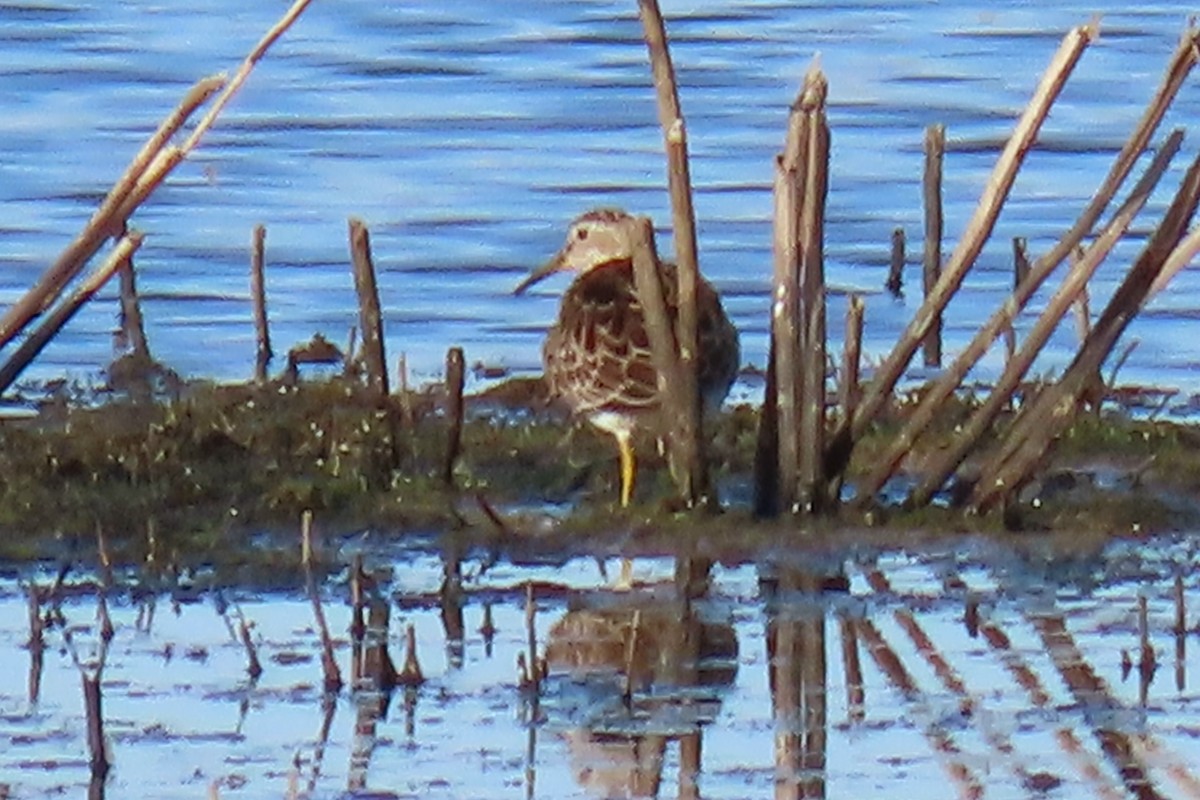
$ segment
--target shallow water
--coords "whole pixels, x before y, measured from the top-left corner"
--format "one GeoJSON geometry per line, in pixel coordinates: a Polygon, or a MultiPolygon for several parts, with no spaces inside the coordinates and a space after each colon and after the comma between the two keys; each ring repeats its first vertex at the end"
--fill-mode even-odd
{"type": "MultiPolygon", "coordinates": [[[[413,624],[426,683],[414,692],[396,691],[382,719],[370,714],[375,694],[342,692],[329,706],[322,703],[319,643],[304,595],[224,589],[229,618],[217,614],[211,592],[178,606],[162,595],[150,623],[137,624],[142,608],[124,596],[111,606],[116,630],[103,675],[104,713],[114,768],[107,786],[109,797],[198,798],[217,782],[222,797],[279,797],[294,785],[302,795],[460,798],[646,796],[657,781],[659,795],[760,799],[776,790],[776,744],[805,728],[788,722],[786,694],[771,689],[770,664],[780,670],[775,686],[797,686],[813,716],[804,736],[811,768],[799,776],[829,797],[904,796],[1070,797],[1189,797],[1200,761],[1200,696],[1197,689],[1195,540],[1115,541],[1104,552],[1063,554],[1026,543],[1018,549],[975,541],[917,552],[849,550],[805,565],[847,578],[846,586],[816,595],[786,589],[808,578],[783,564],[716,566],[709,594],[691,607],[705,621],[701,640],[714,643],[702,680],[669,681],[642,670],[628,711],[621,701],[620,664],[603,661],[585,638],[566,639],[556,624],[570,615],[638,612],[644,621],[632,647],[663,669],[679,610],[668,583],[674,566],[667,558],[637,561],[638,592],[611,593],[592,559],[520,566],[466,561],[465,642],[449,647],[435,599],[443,564],[431,553],[367,548],[367,562],[390,570],[391,652],[401,662],[404,626],[413,624]],[[539,581],[536,627],[540,653],[550,646],[551,671],[535,713],[517,684],[515,661],[526,648],[524,582],[539,581]],[[247,679],[245,651],[231,631],[239,610],[250,622],[264,671],[257,681],[247,679]],[[698,735],[701,744],[697,795],[687,795],[679,736],[698,735]],[[1139,603],[1144,597],[1156,670],[1140,679],[1139,603]],[[1175,636],[1175,576],[1179,575],[1188,634],[1175,636]],[[566,662],[597,664],[602,675],[587,682],[568,675],[566,662]],[[845,657],[847,642],[861,667],[861,696],[845,657]],[[497,631],[490,643],[480,633],[487,602],[497,631]]],[[[14,797],[78,795],[89,782],[80,679],[59,630],[49,632],[38,703],[29,701],[26,605],[10,568],[0,587],[0,688],[0,775],[14,797]]],[[[335,578],[322,591],[343,675],[349,675],[347,587],[335,578]]],[[[67,600],[62,609],[84,660],[94,651],[94,599],[67,600]]]]}
{"type": "MultiPolygon", "coordinates": [[[[537,370],[540,335],[552,317],[561,283],[549,282],[526,298],[508,295],[523,272],[556,249],[569,218],[592,205],[617,204],[667,220],[660,136],[635,3],[613,0],[490,4],[315,3],[269,55],[197,153],[138,213],[133,223],[150,235],[137,258],[151,346],[157,356],[187,375],[235,379],[250,375],[254,351],[247,273],[249,232],[257,221],[268,225],[268,295],[279,352],[320,330],[341,343],[356,318],[346,247],[346,218],[358,214],[371,225],[391,356],[406,350],[416,381],[437,377],[447,346],[464,345],[468,360],[525,373],[537,370]]],[[[1104,34],[1084,58],[1035,149],[990,245],[946,319],[947,353],[960,346],[1010,283],[1010,237],[1027,236],[1033,255],[1044,251],[1091,194],[1156,84],[1185,20],[1179,4],[1051,1],[1034,4],[861,0],[833,3],[666,1],[664,5],[689,126],[703,268],[721,289],[742,333],[744,360],[761,366],[766,348],[771,158],[782,142],[786,108],[815,53],[829,77],[833,145],[827,240],[831,330],[839,330],[847,291],[868,293],[865,359],[879,359],[914,310],[919,277],[910,269],[904,303],[882,295],[891,229],[906,227],[913,264],[919,261],[921,142],[925,125],[943,121],[950,129],[945,188],[948,238],[961,230],[1005,137],[1065,30],[1102,12],[1104,34]]],[[[191,81],[233,67],[281,10],[278,4],[136,2],[101,4],[60,1],[0,5],[0,304],[14,301],[79,228],[137,147],[191,81]]],[[[1198,337],[1187,335],[1200,311],[1197,280],[1187,272],[1128,334],[1141,340],[1122,377],[1197,390],[1198,337]]],[[[115,306],[110,299],[85,309],[28,374],[32,377],[89,377],[109,359],[115,306]]],[[[1091,305],[1097,314],[1137,247],[1125,244],[1097,278],[1091,305]]],[[[1067,328],[1036,369],[1062,368],[1075,339],[1067,328]]],[[[1197,118],[1197,94],[1184,89],[1167,127],[1197,118]]],[[[994,376],[1000,353],[987,357],[978,377],[994,376]]],[[[1190,147],[1162,185],[1178,184],[1190,147]]],[[[1162,191],[1148,210],[1156,217],[1167,201],[1162,191]]]]}

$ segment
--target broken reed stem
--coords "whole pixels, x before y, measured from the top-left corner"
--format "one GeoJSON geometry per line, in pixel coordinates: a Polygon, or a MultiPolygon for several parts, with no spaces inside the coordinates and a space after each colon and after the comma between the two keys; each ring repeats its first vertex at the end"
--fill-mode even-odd
{"type": "Polygon", "coordinates": [[[89,762],[91,776],[93,780],[103,781],[110,769],[111,765],[108,759],[105,743],[102,702],[101,677],[102,667],[93,674],[89,674],[86,670],[81,672],[86,722],[86,735],[90,757],[89,762]]]}
{"type": "Polygon", "coordinates": [[[639,0],[638,4],[656,91],[657,105],[667,158],[668,186],[672,209],[672,225],[675,256],[678,306],[674,334],[678,349],[678,367],[675,374],[681,386],[665,399],[676,401],[667,404],[675,434],[668,442],[682,496],[689,505],[709,504],[709,491],[697,374],[698,338],[696,300],[699,277],[698,257],[686,130],[664,24],[657,0],[639,0]]]}
{"type": "MultiPolygon", "coordinates": [[[[132,255],[120,264],[118,268],[120,299],[120,334],[123,344],[134,357],[148,361],[150,356],[137,290],[136,273],[132,255]]],[[[119,236],[128,234],[128,227],[123,222],[119,236]]]]}
{"type": "Polygon", "coordinates": [[[115,633],[114,627],[110,615],[107,600],[107,595],[112,586],[113,581],[112,564],[103,532],[103,528],[97,525],[96,531],[97,539],[98,568],[100,578],[97,589],[97,612],[100,624],[99,634],[102,641],[106,644],[111,641],[115,633]]]}
{"type": "Polygon", "coordinates": [[[623,698],[626,708],[630,707],[635,686],[635,679],[636,659],[641,631],[641,609],[637,608],[633,612],[623,660],[624,675],[623,688],[623,698]]]}
{"type": "Polygon", "coordinates": [[[0,369],[0,393],[6,391],[55,335],[112,276],[143,242],[144,234],[135,230],[128,233],[119,240],[102,265],[87,277],[76,289],[72,295],[57,306],[20,345],[0,369]]]}
{"type": "Polygon", "coordinates": [[[139,151],[84,228],[44,273],[32,288],[0,318],[0,348],[5,346],[39,313],[51,303],[97,251],[106,237],[112,236],[164,179],[195,147],[268,49],[295,20],[312,0],[297,0],[251,51],[230,81],[221,76],[208,77],[194,84],[178,105],[163,121],[139,151]],[[219,91],[220,95],[183,144],[177,147],[165,146],[196,109],[219,91]]]}
{"type": "Polygon", "coordinates": [[[700,280],[688,160],[686,129],[682,118],[676,118],[665,134],[673,221],[673,238],[676,257],[677,313],[674,332],[679,349],[678,368],[681,385],[676,397],[683,403],[675,408],[676,435],[669,443],[681,486],[681,494],[690,506],[711,506],[701,406],[702,400],[698,386],[699,348],[697,299],[697,288],[700,280]]]}
{"type": "Polygon", "coordinates": [[[1139,593],[1137,610],[1138,620],[1139,646],[1139,661],[1138,665],[1140,677],[1139,688],[1139,702],[1143,708],[1147,705],[1149,682],[1157,668],[1156,655],[1150,640],[1148,605],[1148,600],[1144,593],[1139,593]]]}
{"type": "Polygon", "coordinates": [[[777,516],[779,512],[779,469],[780,461],[778,453],[781,440],[778,434],[778,413],[776,363],[776,343],[774,333],[769,341],[764,388],[764,395],[756,437],[753,468],[753,506],[755,516],[761,518],[777,516]]]}
{"type": "MultiPolygon", "coordinates": [[[[923,297],[928,298],[936,285],[941,274],[942,242],[944,231],[943,192],[943,175],[945,144],[945,124],[932,124],[926,130],[924,140],[923,202],[924,222],[924,236],[922,270],[923,286],[923,297]]],[[[926,367],[940,367],[942,360],[942,314],[940,311],[932,316],[928,332],[923,343],[923,358],[926,367]]]]}
{"type": "Polygon", "coordinates": [[[44,667],[45,641],[45,622],[41,613],[42,593],[36,583],[31,583],[27,589],[28,614],[30,631],[27,646],[30,653],[30,667],[27,684],[29,704],[34,707],[40,698],[40,683],[44,667]]]}
{"type": "Polygon", "coordinates": [[[1027,247],[1027,239],[1023,237],[1013,237],[1012,243],[1013,247],[1013,265],[1014,269],[1013,292],[1017,292],[1029,277],[1031,270],[1027,247]]]}
{"type": "Polygon", "coordinates": [[[536,621],[536,606],[533,582],[529,581],[526,585],[525,610],[525,618],[527,639],[528,665],[528,674],[530,682],[535,691],[535,696],[540,690],[540,686],[543,676],[540,671],[537,650],[536,621]]]}
{"type": "Polygon", "coordinates": [[[305,573],[307,592],[313,607],[314,615],[322,645],[322,666],[325,692],[331,694],[337,694],[344,684],[334,652],[334,646],[325,615],[313,568],[315,553],[313,538],[313,513],[311,509],[305,509],[301,516],[302,562],[305,573]]]}
{"type": "MultiPolygon", "coordinates": [[[[1146,203],[1182,143],[1183,131],[1177,129],[1158,151],[1154,159],[1128,197],[1086,252],[1083,258],[1076,262],[1024,340],[1020,349],[1009,358],[1001,377],[986,399],[957,434],[953,443],[936,454],[927,466],[925,474],[906,502],[911,507],[924,507],[987,432],[998,415],[1009,403],[1011,396],[1079,293],[1086,290],[1087,283],[1146,203]]],[[[913,440],[932,420],[935,407],[931,405],[927,409],[918,406],[899,438],[906,441],[910,427],[913,440]]],[[[889,475],[881,468],[873,472],[863,484],[864,490],[875,494],[889,475]]],[[[880,462],[890,472],[904,455],[893,446],[880,462]]]]}
{"type": "Polygon", "coordinates": [[[799,426],[798,503],[806,513],[820,513],[830,505],[825,473],[826,359],[826,317],[823,251],[825,207],[828,183],[829,133],[826,116],[827,79],[815,65],[806,76],[800,99],[800,109],[805,118],[804,130],[808,136],[799,232],[800,266],[800,305],[802,314],[800,407],[799,426]]]}
{"type": "Polygon", "coordinates": [[[406,642],[405,660],[399,674],[396,678],[396,684],[412,688],[422,685],[426,681],[418,659],[414,624],[409,623],[406,628],[405,638],[406,642]]]}
{"type": "Polygon", "coordinates": [[[1081,346],[1091,331],[1090,298],[1086,284],[1080,290],[1073,307],[1075,314],[1075,322],[1076,336],[1081,346]]]}
{"type": "Polygon", "coordinates": [[[844,345],[839,387],[839,402],[841,409],[841,418],[845,419],[852,415],[858,398],[861,363],[861,348],[865,306],[861,296],[856,293],[850,295],[846,313],[844,345]]]}
{"type": "Polygon", "coordinates": [[[776,159],[775,184],[774,249],[774,295],[771,313],[771,344],[774,385],[770,400],[775,408],[777,439],[770,450],[776,457],[774,480],[778,493],[773,503],[775,513],[791,510],[795,506],[799,461],[799,409],[800,303],[799,277],[800,273],[799,222],[800,191],[797,165],[789,163],[785,155],[776,159]]]}
{"type": "MultiPolygon", "coordinates": [[[[98,250],[106,238],[118,232],[130,213],[121,211],[127,207],[135,186],[146,171],[156,155],[195,111],[225,84],[222,77],[210,77],[201,80],[191,87],[179,104],[163,121],[135,156],[83,229],[44,272],[37,281],[0,319],[0,348],[5,346],[26,327],[31,319],[48,307],[98,250]]],[[[135,202],[129,210],[137,207],[135,202]]]]}
{"type": "Polygon", "coordinates": [[[915,352],[932,327],[935,317],[940,314],[958,289],[991,233],[1020,167],[1052,105],[1085,49],[1099,35],[1096,23],[1073,28],[1066,36],[1047,69],[998,160],[973,215],[955,249],[944,266],[938,281],[876,373],[857,412],[849,422],[840,424],[834,436],[838,443],[839,460],[847,460],[854,443],[861,438],[888,399],[915,352]]]}
{"type": "Polygon", "coordinates": [[[1200,202],[1200,156],[1192,163],[1178,191],[1158,227],[1114,294],[1071,364],[1058,382],[1045,390],[1030,404],[1024,408],[1007,433],[1000,449],[987,463],[972,495],[969,510],[979,514],[1008,498],[1027,481],[1029,470],[1041,458],[1049,444],[1075,416],[1081,395],[1088,387],[1121,335],[1143,305],[1166,268],[1187,262],[1194,253],[1193,246],[1200,247],[1200,230],[1181,240],[1200,202]]]}
{"type": "Polygon", "coordinates": [[[891,242],[889,272],[885,287],[894,298],[899,299],[903,297],[903,273],[906,257],[906,236],[903,227],[897,227],[892,231],[891,242]]]}
{"type": "Polygon", "coordinates": [[[257,650],[251,635],[250,625],[239,608],[239,636],[246,651],[248,660],[247,671],[252,682],[257,680],[261,676],[263,669],[257,654],[257,650]]]}
{"type": "Polygon", "coordinates": [[[368,387],[377,400],[382,402],[388,394],[388,377],[384,352],[383,325],[374,265],[371,253],[369,232],[364,222],[360,219],[352,217],[349,221],[349,236],[355,286],[358,295],[360,327],[362,334],[362,358],[366,372],[368,387]]]}
{"type": "Polygon", "coordinates": [[[449,425],[446,451],[442,467],[442,481],[448,487],[453,486],[453,476],[454,468],[461,451],[461,441],[464,413],[464,403],[463,396],[465,377],[464,352],[461,347],[453,347],[448,350],[446,358],[446,403],[445,412],[449,425]]]}
{"type": "Polygon", "coordinates": [[[1174,610],[1174,619],[1173,632],[1177,635],[1183,635],[1187,633],[1186,616],[1186,598],[1182,574],[1177,574],[1174,579],[1173,588],[1174,610]]]}
{"type": "Polygon", "coordinates": [[[250,285],[257,342],[255,368],[255,381],[261,384],[267,381],[267,366],[273,355],[270,343],[269,326],[266,301],[264,268],[265,264],[265,240],[266,230],[264,225],[259,224],[254,227],[252,236],[250,285]]]}
{"type": "Polygon", "coordinates": [[[181,148],[185,153],[190,152],[213,124],[220,113],[244,83],[253,69],[279,37],[291,26],[313,0],[295,0],[281,18],[269,29],[245,58],[222,92],[185,141],[181,148]]]}
{"type": "MultiPolygon", "coordinates": [[[[636,293],[640,301],[651,352],[651,356],[657,375],[658,390],[668,413],[689,406],[695,401],[681,395],[686,390],[680,377],[681,368],[675,335],[667,310],[660,266],[656,248],[653,225],[647,217],[638,217],[631,221],[629,233],[636,293]]],[[[694,502],[700,498],[689,497],[688,490],[698,488],[694,481],[687,486],[680,485],[685,501],[694,502]]],[[[677,480],[686,480],[688,476],[677,476],[677,480]]]]}
{"type": "MultiPolygon", "coordinates": [[[[940,407],[1002,331],[1011,330],[1012,322],[1037,289],[1058,265],[1091,230],[1141,155],[1200,54],[1200,29],[1192,27],[1186,32],[1169,65],[1162,83],[1118,155],[1092,200],[1055,246],[1032,265],[1026,278],[1020,281],[1013,294],[992,316],[944,373],[927,387],[921,402],[913,412],[912,419],[922,416],[932,419],[940,407]]],[[[910,422],[894,443],[893,453],[910,451],[922,429],[910,422]]],[[[847,459],[852,442],[839,442],[846,451],[841,455],[847,459]]],[[[839,431],[848,430],[844,424],[839,426],[839,431]]]]}

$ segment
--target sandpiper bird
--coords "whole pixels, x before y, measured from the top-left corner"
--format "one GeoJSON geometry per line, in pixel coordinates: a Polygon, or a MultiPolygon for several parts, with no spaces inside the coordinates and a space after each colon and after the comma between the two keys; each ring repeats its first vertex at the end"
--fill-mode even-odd
{"type": "MultiPolygon", "coordinates": [[[[565,244],[549,262],[534,270],[513,292],[517,295],[555,271],[573,270],[579,273],[562,298],[557,321],[548,333],[542,349],[545,374],[552,395],[560,398],[576,413],[616,439],[621,465],[621,506],[629,506],[635,477],[635,457],[631,439],[635,427],[655,424],[660,405],[656,371],[652,361],[649,338],[634,281],[631,240],[634,218],[620,209],[598,209],[584,213],[572,222],[565,244]]],[[[701,278],[697,288],[697,384],[708,414],[720,406],[735,378],[739,364],[739,334],[726,316],[715,288],[701,278]]],[[[661,264],[662,283],[669,319],[673,326],[679,308],[674,264],[661,264]]]]}

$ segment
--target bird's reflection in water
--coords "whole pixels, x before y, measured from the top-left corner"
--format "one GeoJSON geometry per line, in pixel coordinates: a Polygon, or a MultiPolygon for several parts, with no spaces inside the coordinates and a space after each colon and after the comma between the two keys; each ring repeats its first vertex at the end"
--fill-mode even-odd
{"type": "Polygon", "coordinates": [[[606,798],[654,797],[658,794],[666,748],[671,741],[681,742],[680,794],[687,797],[694,791],[702,726],[712,721],[720,706],[720,690],[731,685],[737,670],[737,642],[730,619],[705,602],[682,599],[670,590],[583,597],[550,631],[545,655],[551,678],[545,707],[552,726],[561,729],[575,779],[591,795],[606,798]]]}

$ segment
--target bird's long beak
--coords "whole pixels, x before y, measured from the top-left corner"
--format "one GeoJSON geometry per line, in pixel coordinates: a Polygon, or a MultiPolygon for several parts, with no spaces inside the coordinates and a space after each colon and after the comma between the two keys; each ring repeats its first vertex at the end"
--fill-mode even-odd
{"type": "Polygon", "coordinates": [[[566,254],[565,248],[557,253],[546,263],[532,270],[528,276],[512,291],[515,296],[523,293],[529,288],[553,273],[565,270],[565,258],[566,254]]]}

